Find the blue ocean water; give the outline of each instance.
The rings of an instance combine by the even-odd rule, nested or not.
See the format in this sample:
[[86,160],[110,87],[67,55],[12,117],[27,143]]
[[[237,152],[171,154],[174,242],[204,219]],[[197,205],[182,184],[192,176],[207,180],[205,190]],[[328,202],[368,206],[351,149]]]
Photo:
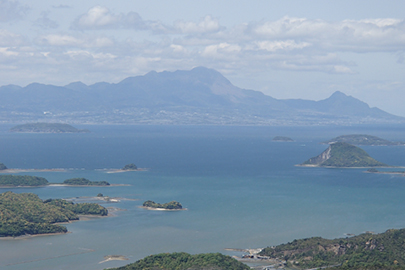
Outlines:
[[[11,125],[0,125],[0,161],[11,168],[67,168],[68,172],[49,172],[19,173],[46,177],[49,182],[60,183],[69,178],[84,177],[94,181],[107,181],[113,184],[126,184],[130,186],[100,187],[55,187],[4,189],[0,191],[32,192],[44,199],[104,195],[134,199],[105,205],[125,209],[113,217],[76,222],[67,225],[71,234],[12,240],[0,240],[0,269],[101,269],[124,265],[154,253],[181,251],[192,253],[217,252],[229,254],[224,248],[253,248],[271,246],[305,237],[318,236],[329,238],[344,237],[345,233],[359,234],[365,231],[383,232],[388,229],[405,227],[405,195],[405,178],[397,175],[372,174],[364,173],[364,169],[341,169],[307,168],[294,166],[322,152],[327,146],[318,143],[340,135],[356,133],[375,135],[389,140],[404,141],[405,126],[317,127],[258,127],[212,126],[84,126],[93,132],[88,134],[20,134],[7,132]],[[373,157],[382,162],[405,167],[405,146],[386,147],[362,147]],[[177,212],[148,211],[138,207],[148,199],[163,203],[173,200],[179,201],[189,210]],[[135,163],[146,171],[109,174],[101,169],[120,168],[129,163]],[[111,261],[100,264],[104,255],[126,255],[129,261]],[[276,142],[271,140],[276,135],[291,136],[295,141],[290,143]]]

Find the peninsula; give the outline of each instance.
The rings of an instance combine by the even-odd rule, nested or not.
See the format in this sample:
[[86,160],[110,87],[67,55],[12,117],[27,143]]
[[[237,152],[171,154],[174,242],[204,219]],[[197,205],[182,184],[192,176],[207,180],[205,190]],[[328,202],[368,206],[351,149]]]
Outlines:
[[49,185],[49,183],[46,178],[41,177],[24,175],[0,175],[0,186],[9,187],[23,187],[28,186],[26,187],[39,186],[44,186]]
[[79,215],[86,215],[107,216],[108,210],[100,205],[93,203],[84,203],[76,204],[60,199],[50,199],[43,201],[36,194],[30,193],[26,193],[18,194],[11,192],[0,193],[0,225],[0,237],[30,235],[57,233],[67,233],[67,228],[56,223],[67,222],[74,220],[79,220]]
[[85,178],[73,178],[65,180],[64,180],[63,184],[65,185],[78,186],[108,186],[111,184],[106,181],[91,181]]
[[396,142],[383,139],[375,136],[362,134],[352,134],[350,135],[345,135],[339,136],[328,141],[322,142],[322,144],[332,144],[338,142],[344,142],[355,145],[359,145],[378,146],[388,146],[401,145],[405,145],[405,143],[403,142]]
[[218,253],[197,254],[193,255],[182,252],[177,253],[166,253],[151,255],[126,266],[115,268],[109,268],[112,270],[133,270],[156,269],[164,270],[183,269],[191,269],[234,270],[249,270],[251,268],[231,257]]
[[0,170],[4,170],[9,169],[2,163],[0,163]]
[[19,125],[14,127],[9,130],[10,132],[29,133],[89,133],[90,131],[86,129],[78,129],[72,126],[67,124],[57,123],[26,123],[28,124]]
[[143,203],[142,207],[149,210],[185,210],[180,203],[176,201],[172,201],[168,203],[161,204],[159,203],[155,203],[154,201],[148,200]]
[[388,165],[380,162],[376,160],[371,157],[362,149],[353,145],[343,142],[338,142],[332,144],[323,152],[319,155],[312,158],[299,165],[303,166],[314,167],[389,167]]

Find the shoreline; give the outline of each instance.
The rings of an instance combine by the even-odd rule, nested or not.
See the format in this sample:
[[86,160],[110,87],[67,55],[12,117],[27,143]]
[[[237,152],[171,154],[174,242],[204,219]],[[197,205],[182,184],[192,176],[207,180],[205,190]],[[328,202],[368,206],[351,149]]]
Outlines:
[[350,169],[362,169],[379,168],[405,168],[404,166],[382,166],[364,167],[347,167],[329,166],[322,166],[309,164],[307,165],[297,164],[293,166],[300,167],[318,168],[333,168]]
[[51,183],[47,185],[29,186],[0,186],[0,188],[4,188],[2,189],[9,188],[31,188],[48,187],[107,187],[126,186],[132,186],[129,184],[119,184],[101,185],[71,185],[55,183]]
[[[73,233],[69,231],[65,232],[67,233],[62,232],[56,233],[34,234],[28,234],[14,237],[12,236],[0,237],[0,240],[25,240],[30,239],[34,237],[48,236],[63,235]],[[67,224],[70,222],[65,222],[67,223],[56,223],[59,224]]]
[[148,169],[146,168],[139,168],[137,169],[126,170],[120,169],[105,169],[101,170],[104,171],[106,173],[122,173],[126,172],[141,171],[148,171]]
[[67,169],[60,168],[52,169],[21,169],[15,168],[17,169],[10,169],[0,170],[0,173],[13,173],[30,172],[66,172],[69,170]]
[[146,210],[157,211],[181,211],[188,210],[187,208],[177,209],[171,209],[159,208],[149,207],[143,206],[139,206],[137,207],[142,208]]

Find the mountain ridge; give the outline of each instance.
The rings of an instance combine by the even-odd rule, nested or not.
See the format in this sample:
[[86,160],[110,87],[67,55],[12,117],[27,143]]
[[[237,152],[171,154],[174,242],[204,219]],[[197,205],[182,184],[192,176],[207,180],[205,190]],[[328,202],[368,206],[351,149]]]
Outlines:
[[135,76],[126,78],[117,83],[100,82],[89,85],[79,82],[73,82],[64,86],[58,86],[35,83],[22,87],[12,85],[0,87],[0,122],[9,123],[56,121],[75,123],[108,123],[131,124],[200,124],[265,125],[295,125],[336,124],[405,122],[405,118],[392,115],[376,108],[371,108],[365,103],[353,97],[345,95],[341,92],[336,92],[326,99],[317,101],[294,99],[276,99],[261,92],[253,90],[243,89],[234,85],[218,71],[203,67],[197,67],[190,70],[165,71],[161,72],[152,71],[142,76]]

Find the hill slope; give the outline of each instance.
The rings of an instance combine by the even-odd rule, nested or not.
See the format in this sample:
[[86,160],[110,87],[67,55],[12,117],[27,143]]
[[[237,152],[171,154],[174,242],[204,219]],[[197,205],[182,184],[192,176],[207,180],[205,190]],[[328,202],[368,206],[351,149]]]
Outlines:
[[296,240],[289,243],[263,249],[259,255],[286,260],[289,266],[293,265],[295,268],[302,269],[335,265],[340,265],[337,269],[405,269],[405,247],[403,243],[405,242],[405,229],[396,230],[392,229],[380,234],[375,234],[367,233],[349,238],[342,238],[330,240],[318,237]]
[[405,143],[401,142],[396,142],[390,141],[374,136],[362,134],[352,134],[350,135],[345,135],[339,136],[323,143],[324,144],[332,144],[338,142],[344,142],[355,145],[365,145],[382,146],[403,145],[405,145]]
[[191,70],[180,70],[172,72],[150,72],[142,76],[129,77],[118,83],[112,83],[100,82],[89,86],[79,82],[72,83],[65,86],[46,85],[35,83],[22,87],[11,85],[0,87],[0,121],[9,122],[30,122],[34,121],[49,122],[91,123],[184,124],[251,124],[284,125],[332,123],[337,124],[390,122],[405,122],[404,118],[391,115],[376,108],[371,108],[364,102],[339,92],[335,93],[325,100],[318,101],[298,100],[279,100],[266,95],[261,92],[239,88],[235,86],[218,71],[202,67],[198,67]]
[[111,269],[120,270],[151,270],[155,269],[166,270],[205,270],[248,270],[252,268],[228,256],[217,253],[200,254],[192,255],[182,252],[180,253],[168,253],[152,255],[136,262],[122,267]]
[[343,142],[339,142],[332,144],[323,152],[319,155],[308,160],[301,164],[303,166],[309,166],[332,167],[384,167],[389,166],[376,160],[371,157],[362,149],[350,144]]

